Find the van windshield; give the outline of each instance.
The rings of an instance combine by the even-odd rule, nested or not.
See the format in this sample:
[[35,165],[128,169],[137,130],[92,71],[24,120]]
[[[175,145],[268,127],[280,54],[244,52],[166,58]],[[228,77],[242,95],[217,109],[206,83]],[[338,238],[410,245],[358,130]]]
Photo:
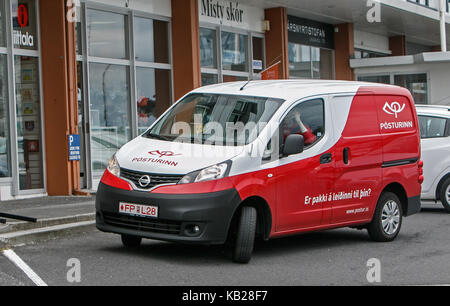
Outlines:
[[215,94],[191,94],[178,103],[167,113],[149,130],[142,135],[144,137],[169,141],[175,141],[206,144],[230,146],[239,146],[248,144],[255,140],[263,129],[283,103],[285,100],[269,98],[229,95]]

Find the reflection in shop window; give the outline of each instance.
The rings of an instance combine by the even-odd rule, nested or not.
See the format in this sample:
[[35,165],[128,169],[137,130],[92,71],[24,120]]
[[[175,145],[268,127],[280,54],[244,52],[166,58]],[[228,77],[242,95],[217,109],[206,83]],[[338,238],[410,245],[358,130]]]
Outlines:
[[222,46],[222,62],[224,70],[239,71],[243,72],[248,71],[247,48],[248,36],[240,34],[228,32],[221,32]]
[[170,91],[170,70],[163,70],[147,68],[137,68],[136,73],[136,84],[138,101],[137,102],[139,134],[143,133],[155,122],[157,118],[165,112],[171,106]]
[[36,4],[34,0],[12,0],[11,3],[12,7],[13,29],[13,43],[15,48],[25,49],[32,50],[37,50],[38,44],[37,29],[37,25]]
[[44,188],[43,175],[43,163],[42,154],[43,148],[41,136],[42,132],[41,125],[41,105],[40,101],[39,60],[35,57],[15,56],[15,74],[17,113],[16,112],[17,122],[17,136],[19,172],[19,184],[21,190],[40,189]]
[[394,80],[395,85],[404,87],[408,89],[411,93],[414,99],[416,104],[428,104],[428,91],[427,74],[410,74],[406,75],[395,75]]
[[200,51],[201,67],[206,68],[217,68],[217,51],[216,32],[215,30],[200,28]]
[[127,45],[128,38],[126,25],[127,18],[125,15],[89,9],[87,12],[87,36],[90,56],[98,57],[122,59],[128,58]]
[[168,23],[163,21],[148,19],[147,18],[135,17],[134,20],[134,35],[136,59],[138,61],[165,63],[169,63],[169,44]]
[[0,55],[0,178],[7,177],[11,177],[10,168],[10,148],[9,125],[8,90],[8,86],[7,82],[8,78],[7,71],[7,62],[6,55]]
[[214,74],[201,73],[202,82],[202,86],[204,86],[216,84],[218,83],[218,75]]
[[91,151],[92,167],[94,172],[101,172],[106,168],[108,161],[117,150],[131,139],[130,118],[129,107],[130,103],[129,84],[129,68],[127,67],[109,64],[101,64],[91,63],[89,68],[90,82],[91,128]]
[[289,68],[291,77],[300,78],[311,78],[311,47],[293,43],[289,43]]
[[0,46],[4,47],[6,45],[5,42],[5,24],[4,26],[5,18],[5,9],[4,7],[5,1],[1,1],[0,4]]

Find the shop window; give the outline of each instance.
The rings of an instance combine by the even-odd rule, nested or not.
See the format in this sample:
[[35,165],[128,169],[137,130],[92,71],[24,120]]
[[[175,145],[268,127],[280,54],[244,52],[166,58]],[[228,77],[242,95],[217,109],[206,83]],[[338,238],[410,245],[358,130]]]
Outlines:
[[81,55],[82,53],[82,33],[81,22],[79,21],[78,20],[75,24],[75,31],[76,37],[75,35],[76,41],[76,53],[77,55]]
[[210,29],[200,28],[200,52],[201,68],[217,68],[217,46],[216,31]]
[[422,139],[430,138],[434,138],[445,137],[445,133],[447,124],[447,119],[443,118],[432,117],[426,116],[419,116],[419,122],[421,135]]
[[152,62],[165,63],[169,63],[169,44],[168,23],[163,21],[148,19],[146,18],[134,17],[134,35],[136,59],[138,61]]
[[296,78],[311,78],[311,47],[303,45],[293,43],[289,43],[289,64],[290,76]]
[[91,63],[89,70],[90,79],[91,131],[91,155],[93,171],[98,173],[104,171],[111,156],[119,149],[131,139],[130,117],[129,107],[130,103],[129,84],[129,67],[107,64],[103,64]]
[[13,41],[14,47],[20,49],[37,50],[38,48],[37,24],[36,5],[34,0],[12,0],[13,33]]
[[20,190],[42,189],[44,187],[43,174],[43,161],[42,157],[43,145],[41,137],[42,132],[41,123],[41,114],[39,70],[39,59],[34,57],[15,56],[15,71],[17,114],[17,133],[19,173],[19,182]]
[[165,70],[146,68],[137,68],[136,73],[136,77],[137,95],[138,99],[137,103],[138,117],[138,122],[139,134],[145,132],[156,120],[160,116],[170,107],[170,70]]
[[4,7],[5,1],[2,1],[0,4],[0,47],[4,47],[6,45],[5,42],[5,9]]
[[215,74],[202,73],[201,77],[202,79],[202,86],[204,86],[216,84],[218,83],[218,76],[219,75]]
[[0,178],[7,177],[11,176],[10,167],[10,148],[9,125],[8,90],[8,86],[7,82],[8,78],[7,69],[7,60],[6,55],[0,55]]
[[303,135],[305,143],[305,149],[313,145],[323,137],[325,132],[325,120],[324,101],[321,99],[316,99],[310,101],[304,102],[296,106],[290,111],[281,124],[282,143],[290,134],[298,134]]
[[120,14],[107,12],[89,9],[87,12],[87,34],[89,50],[89,56],[108,58],[123,59],[128,59],[128,42],[128,36],[126,24],[127,24],[127,16]]
[[228,32],[221,32],[222,48],[222,61],[223,69],[226,70],[245,72],[248,71],[247,49],[248,41],[248,36],[240,34]]
[[[264,69],[264,47],[265,49],[264,43],[264,39],[259,37],[253,37],[252,39],[253,53],[253,60],[261,61],[262,65],[262,69]],[[253,72],[255,73],[259,73],[263,71],[260,69],[254,69]]]
[[289,43],[289,66],[291,78],[300,78],[329,79],[333,79],[333,51],[329,49],[314,47],[293,43]]
[[408,89],[411,93],[413,97],[416,104],[428,104],[428,91],[427,74],[411,74],[407,75],[395,75],[394,80],[395,85],[404,87]]
[[358,77],[358,81],[365,82],[377,83],[386,84],[390,84],[390,76],[388,75],[383,75],[379,76],[362,76]]

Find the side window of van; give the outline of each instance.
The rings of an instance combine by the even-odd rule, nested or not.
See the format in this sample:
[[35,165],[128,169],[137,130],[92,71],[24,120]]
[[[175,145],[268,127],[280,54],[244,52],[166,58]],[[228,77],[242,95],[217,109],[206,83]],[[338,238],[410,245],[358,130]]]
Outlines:
[[285,117],[279,127],[279,133],[280,137],[277,139],[272,139],[267,146],[263,156],[263,163],[273,161],[278,159],[280,155],[279,152],[287,137],[292,134],[298,134],[304,136],[305,146],[305,150],[306,150],[322,139],[325,133],[325,113],[324,102],[321,98],[303,102],[294,107]]
[[287,115],[280,125],[281,141],[282,145],[287,137],[292,134],[298,134],[304,136],[305,146],[305,150],[312,146],[324,136],[325,130],[325,117],[324,102],[321,98],[309,101],[303,102],[293,108]]
[[447,121],[445,118],[441,118],[428,116],[419,116],[419,121],[421,136],[422,139],[431,138],[435,138],[444,137],[446,136],[445,132],[446,132]]

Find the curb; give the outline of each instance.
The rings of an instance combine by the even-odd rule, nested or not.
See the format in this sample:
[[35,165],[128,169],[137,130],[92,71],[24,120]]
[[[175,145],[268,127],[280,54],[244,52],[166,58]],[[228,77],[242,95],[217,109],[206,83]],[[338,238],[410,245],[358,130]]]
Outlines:
[[32,244],[38,242],[42,242],[58,238],[66,237],[71,235],[84,233],[95,230],[95,221],[84,221],[74,223],[58,225],[48,227],[9,233],[3,234],[0,235],[0,249],[6,249],[9,247],[19,246],[28,244]]
[[90,213],[88,214],[83,214],[71,216],[45,219],[41,219],[36,223],[22,222],[10,223],[2,227],[0,225],[0,235],[16,232],[26,231],[36,229],[50,227],[59,225],[75,223],[95,220],[95,213]]

